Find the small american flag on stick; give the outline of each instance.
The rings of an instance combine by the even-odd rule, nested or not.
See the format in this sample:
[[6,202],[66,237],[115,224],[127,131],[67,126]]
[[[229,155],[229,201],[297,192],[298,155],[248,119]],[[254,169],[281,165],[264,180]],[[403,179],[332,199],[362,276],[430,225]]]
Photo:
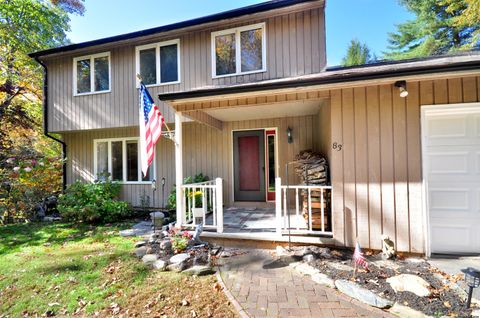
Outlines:
[[355,268],[358,265],[362,266],[363,268],[368,269],[368,264],[361,250],[360,246],[357,240],[353,256],[353,260],[355,264]]
[[145,177],[147,175],[148,169],[152,162],[154,157],[154,153],[155,145],[162,133],[162,125],[164,125],[164,118],[155,104],[143,82],[140,82],[139,103],[139,118],[140,136],[141,162],[142,172]]

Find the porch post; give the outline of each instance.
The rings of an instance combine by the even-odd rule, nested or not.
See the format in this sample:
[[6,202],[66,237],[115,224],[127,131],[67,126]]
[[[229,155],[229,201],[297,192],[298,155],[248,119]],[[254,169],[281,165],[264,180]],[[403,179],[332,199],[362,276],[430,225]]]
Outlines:
[[217,232],[219,233],[223,233],[223,182],[221,178],[216,178],[215,182],[216,186],[216,202],[215,202],[217,210]]
[[181,185],[183,184],[183,153],[182,130],[182,121],[183,117],[181,113],[175,111],[175,173],[176,195],[176,216],[177,222],[176,226],[179,227],[186,222],[185,217],[183,206],[183,198]]
[[276,231],[277,235],[281,236],[282,234],[282,223],[283,225],[282,218],[282,199],[281,182],[281,178],[277,177],[276,179],[275,177],[275,197],[276,217]]

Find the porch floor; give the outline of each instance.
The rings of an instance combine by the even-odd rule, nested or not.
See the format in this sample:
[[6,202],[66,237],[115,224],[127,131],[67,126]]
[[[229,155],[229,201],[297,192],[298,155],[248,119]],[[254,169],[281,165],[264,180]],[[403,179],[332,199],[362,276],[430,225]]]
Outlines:
[[[241,207],[230,207],[224,209],[224,233],[267,233],[276,231],[276,216],[274,208]],[[297,217],[294,213],[290,215],[290,222],[291,228],[307,229],[307,224],[305,220],[301,215]],[[206,224],[213,224],[212,213],[206,218]],[[289,220],[283,220],[285,225]]]

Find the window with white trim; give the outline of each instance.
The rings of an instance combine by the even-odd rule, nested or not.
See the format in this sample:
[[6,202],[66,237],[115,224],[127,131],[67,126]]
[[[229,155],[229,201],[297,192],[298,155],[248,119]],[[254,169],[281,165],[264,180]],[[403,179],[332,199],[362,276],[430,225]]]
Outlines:
[[140,46],[136,47],[136,73],[140,75],[144,84],[148,86],[179,83],[180,81],[180,39],[168,41],[158,43]]
[[265,23],[258,24],[225,30],[214,32],[211,33],[212,56],[212,75],[214,78],[234,75],[246,74],[266,71],[266,42]]
[[102,139],[94,140],[94,174],[96,179],[104,178],[107,173],[112,180],[127,183],[150,183],[155,177],[155,159],[149,168],[147,176],[143,177],[141,170],[141,156],[139,138],[118,138],[114,139]]
[[108,52],[101,53],[82,57],[77,57],[73,59],[73,71],[74,95],[90,94],[95,93],[110,92],[111,78],[110,53]]

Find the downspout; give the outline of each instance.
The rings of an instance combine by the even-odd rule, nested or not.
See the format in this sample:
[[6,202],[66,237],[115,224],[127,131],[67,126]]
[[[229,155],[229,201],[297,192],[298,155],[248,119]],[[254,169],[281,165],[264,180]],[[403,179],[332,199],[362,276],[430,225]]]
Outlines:
[[63,161],[62,170],[62,189],[64,190],[66,189],[67,175],[67,164],[66,160],[67,156],[67,146],[65,142],[49,134],[48,125],[48,70],[46,65],[37,57],[35,57],[36,62],[42,66],[43,70],[43,121],[44,135],[49,138],[61,144],[62,146],[62,157]]

